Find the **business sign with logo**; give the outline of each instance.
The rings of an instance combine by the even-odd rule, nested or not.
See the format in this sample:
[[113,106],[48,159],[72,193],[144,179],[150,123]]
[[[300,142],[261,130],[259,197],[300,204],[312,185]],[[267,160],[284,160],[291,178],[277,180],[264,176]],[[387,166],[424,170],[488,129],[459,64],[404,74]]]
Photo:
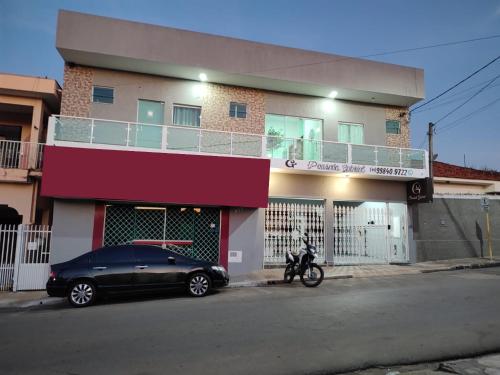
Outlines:
[[401,177],[401,179],[417,179],[424,178],[428,176],[426,169],[401,168],[397,167],[388,167],[361,165],[356,164],[338,163],[312,161],[296,160],[290,159],[286,160],[282,159],[271,159],[271,167],[288,170],[294,170],[346,174],[356,174],[376,176],[397,177],[395,178]]
[[429,202],[431,200],[430,193],[431,189],[429,189],[429,179],[425,178],[427,179],[422,179],[414,181],[407,182],[407,200],[408,204]]

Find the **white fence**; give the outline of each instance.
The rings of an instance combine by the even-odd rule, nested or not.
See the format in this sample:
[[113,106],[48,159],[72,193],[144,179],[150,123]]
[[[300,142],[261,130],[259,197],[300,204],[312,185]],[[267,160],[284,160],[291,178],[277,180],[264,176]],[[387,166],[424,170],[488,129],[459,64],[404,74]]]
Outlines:
[[16,141],[0,140],[0,168],[11,169],[41,169],[44,144],[38,143],[33,143]]
[[43,225],[0,225],[0,290],[11,290],[15,291],[24,290],[36,290],[45,289],[45,285],[50,271],[49,260],[51,233],[50,227]]

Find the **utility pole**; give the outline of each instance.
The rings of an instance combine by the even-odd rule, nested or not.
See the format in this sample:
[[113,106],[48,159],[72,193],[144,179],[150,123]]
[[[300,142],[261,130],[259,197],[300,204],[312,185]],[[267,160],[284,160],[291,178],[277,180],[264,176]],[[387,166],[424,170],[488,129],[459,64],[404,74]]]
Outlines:
[[429,164],[429,185],[428,183],[430,200],[432,203],[433,201],[434,186],[433,177],[433,162],[434,158],[433,149],[433,140],[434,128],[435,124],[431,122],[429,122],[428,127],[428,142]]

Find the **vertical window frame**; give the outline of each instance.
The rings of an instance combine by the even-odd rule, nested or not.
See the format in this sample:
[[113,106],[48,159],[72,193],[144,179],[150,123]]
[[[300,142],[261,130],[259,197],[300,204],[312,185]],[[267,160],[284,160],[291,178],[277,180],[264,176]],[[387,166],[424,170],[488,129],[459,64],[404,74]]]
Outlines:
[[[362,123],[358,123],[346,121],[338,121],[337,132],[337,140],[339,143],[360,144],[362,145],[366,144],[365,139],[365,130],[364,132],[365,125]],[[351,129],[354,125],[355,126],[361,127],[362,131],[362,143],[354,143],[352,142]],[[340,125],[345,125],[349,126],[349,142],[344,142],[340,141],[339,136],[340,129]]]
[[[201,128],[201,120],[202,120],[201,116],[202,106],[190,105],[185,104],[173,103],[172,106],[172,117],[171,121],[172,125],[182,127]],[[175,120],[175,109],[176,107],[194,109],[199,109],[199,125],[190,125],[176,124],[174,120]]]
[[[237,119],[246,119],[248,114],[247,107],[247,103],[237,102],[231,101],[229,107],[229,117]],[[233,105],[234,107],[234,115],[232,115],[233,110],[232,109]],[[244,109],[242,112],[240,109],[242,106]],[[240,114],[242,114],[245,116],[240,116]]]

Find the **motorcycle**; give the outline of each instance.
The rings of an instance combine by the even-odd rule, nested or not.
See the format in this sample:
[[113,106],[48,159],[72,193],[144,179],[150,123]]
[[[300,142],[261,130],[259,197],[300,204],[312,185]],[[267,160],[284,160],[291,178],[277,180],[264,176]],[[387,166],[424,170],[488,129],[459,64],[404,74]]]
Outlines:
[[298,255],[294,255],[290,250],[287,250],[286,259],[287,265],[284,274],[284,281],[287,283],[291,283],[296,275],[300,275],[300,279],[304,286],[309,287],[316,287],[323,281],[324,275],[323,269],[313,261],[317,256],[317,248],[310,243],[308,234],[306,233],[302,239],[305,245],[305,248],[301,249]]

